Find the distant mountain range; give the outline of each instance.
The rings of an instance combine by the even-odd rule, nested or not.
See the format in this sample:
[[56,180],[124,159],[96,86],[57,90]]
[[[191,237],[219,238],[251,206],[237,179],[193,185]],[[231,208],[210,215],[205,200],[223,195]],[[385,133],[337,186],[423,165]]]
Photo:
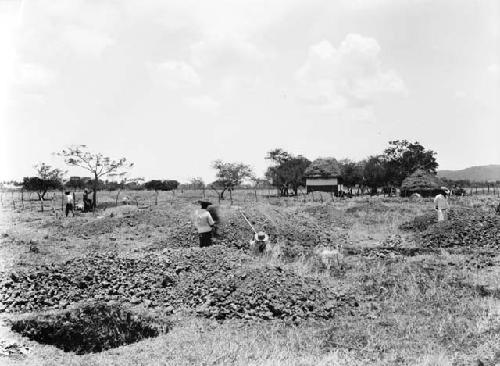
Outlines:
[[485,181],[495,181],[500,180],[500,165],[487,165],[483,166],[474,166],[461,170],[438,170],[437,177],[448,178],[446,179],[456,180]]

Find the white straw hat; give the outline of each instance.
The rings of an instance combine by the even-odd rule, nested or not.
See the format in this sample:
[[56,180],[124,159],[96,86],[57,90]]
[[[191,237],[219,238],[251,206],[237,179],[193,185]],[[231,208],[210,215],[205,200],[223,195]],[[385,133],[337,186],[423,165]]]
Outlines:
[[258,241],[268,241],[269,239],[268,235],[264,232],[260,231],[261,232],[256,233],[254,237],[255,240]]

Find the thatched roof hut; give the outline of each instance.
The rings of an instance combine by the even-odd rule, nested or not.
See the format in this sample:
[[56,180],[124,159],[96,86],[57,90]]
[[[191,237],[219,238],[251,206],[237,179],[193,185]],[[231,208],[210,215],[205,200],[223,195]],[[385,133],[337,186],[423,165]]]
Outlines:
[[325,178],[340,177],[341,175],[340,167],[338,161],[334,158],[318,158],[311,163],[305,172],[305,176],[311,178],[315,177],[319,178],[320,177]]
[[405,197],[409,196],[415,193],[422,195],[423,197],[427,197],[435,195],[441,192],[441,187],[445,184],[434,174],[430,173],[423,170],[417,170],[409,176],[403,180],[401,188],[401,195]]
[[320,158],[313,161],[305,171],[307,193],[316,191],[333,192],[337,196],[342,184],[340,167],[336,159],[332,158]]

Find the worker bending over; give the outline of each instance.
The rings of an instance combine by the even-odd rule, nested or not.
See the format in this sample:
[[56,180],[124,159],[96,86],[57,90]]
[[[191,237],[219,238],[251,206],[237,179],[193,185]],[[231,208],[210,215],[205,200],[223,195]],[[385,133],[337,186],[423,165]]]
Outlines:
[[263,254],[266,250],[267,243],[269,239],[268,235],[261,231],[257,233],[254,236],[253,240],[250,241],[250,246],[254,253],[257,254]]

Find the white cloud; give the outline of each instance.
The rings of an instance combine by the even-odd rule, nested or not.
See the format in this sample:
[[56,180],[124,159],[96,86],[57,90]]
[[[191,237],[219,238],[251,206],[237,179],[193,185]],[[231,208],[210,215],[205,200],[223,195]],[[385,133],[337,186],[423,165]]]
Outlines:
[[495,63],[490,65],[489,65],[487,69],[488,73],[493,76],[493,78],[499,79],[500,75],[500,68],[499,64]]
[[55,76],[54,72],[53,72],[42,65],[34,63],[24,63],[16,65],[14,76],[14,86],[25,92],[34,93],[42,92],[53,83]]
[[243,38],[233,36],[231,37],[217,37],[205,38],[197,42],[190,47],[191,59],[192,64],[210,79],[214,80],[217,85],[221,86],[225,93],[230,93],[239,88],[245,88],[250,89],[255,88],[258,82],[266,57],[253,43]]
[[150,65],[153,71],[152,76],[156,81],[171,89],[176,89],[197,87],[201,85],[200,77],[194,68],[186,62],[174,60],[169,60],[158,64]]
[[188,97],[183,101],[189,106],[206,112],[215,113],[219,109],[220,105],[218,101],[207,95],[202,95],[198,96]]
[[[329,41],[324,40],[310,47],[306,61],[296,72],[296,76],[299,98],[309,104],[318,105],[330,111],[338,111],[348,109],[368,108],[378,96],[384,93],[400,93],[406,90],[404,83],[395,71],[382,69],[379,57],[380,47],[376,40],[356,34],[348,34],[337,49]],[[366,115],[357,111],[355,115]]]
[[106,48],[114,43],[113,39],[105,34],[94,29],[84,28],[76,26],[70,26],[60,35],[64,40],[79,56],[89,56],[98,58]]

